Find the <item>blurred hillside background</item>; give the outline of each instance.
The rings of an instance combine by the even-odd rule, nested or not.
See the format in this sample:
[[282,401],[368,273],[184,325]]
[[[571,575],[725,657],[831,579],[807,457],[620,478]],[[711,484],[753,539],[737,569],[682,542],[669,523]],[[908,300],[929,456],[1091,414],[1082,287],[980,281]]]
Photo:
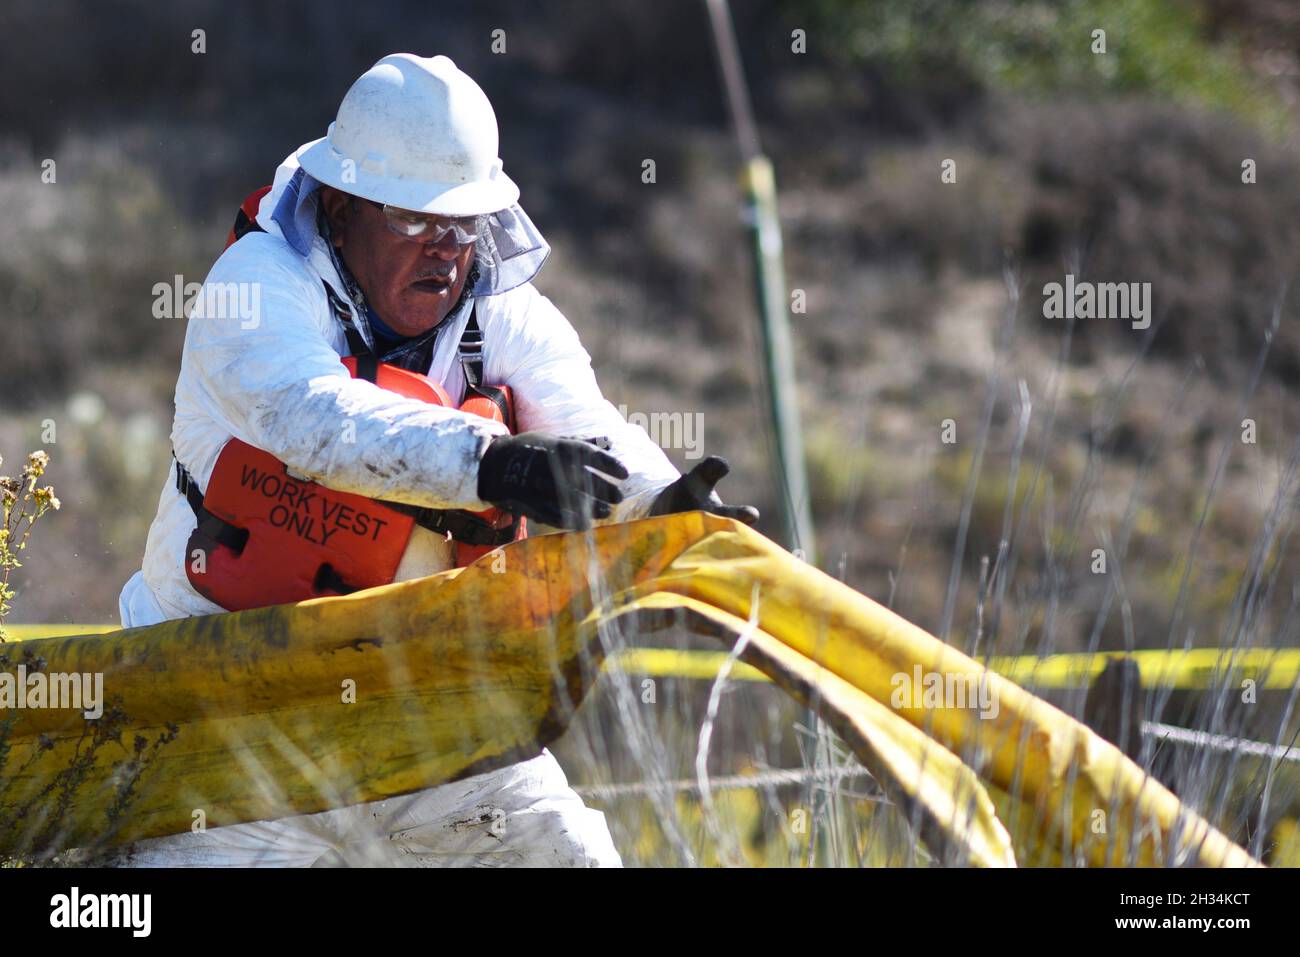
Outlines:
[[[1297,644],[1300,556],[1293,539],[1300,408],[1300,338],[1294,282],[1300,249],[1300,8],[1286,0],[911,0],[735,0],[733,13],[765,147],[777,168],[789,285],[806,293],[806,312],[791,315],[822,568],[952,642],[981,653],[1226,644]],[[238,203],[298,145],[323,134],[350,82],[386,52],[447,53],[483,85],[499,113],[504,163],[555,251],[538,283],[579,329],[608,398],[632,411],[701,414],[704,450],[731,460],[723,496],[764,510],[764,530],[777,534],[757,326],[732,139],[701,2],[358,3],[330,0],[55,3],[11,0],[0,9],[0,315],[0,452],[9,462],[45,446],[63,510],[43,521],[37,549],[18,578],[13,622],[115,622],[117,591],[138,565],[168,467],[172,400],[184,320],[152,317],[154,284],[201,280],[220,251]],[[1155,322],[1145,333],[1115,320],[1042,318],[1042,285],[1070,273],[1095,282],[1151,282]],[[1239,729],[1273,739],[1280,711],[1260,709]],[[1093,548],[1107,548],[1110,574],[1091,573]],[[656,160],[657,183],[641,182],[643,158]],[[57,183],[42,183],[42,160],[57,161]],[[957,443],[940,442],[942,420],[956,422]],[[206,53],[191,53],[192,30],[206,30]],[[1241,441],[1244,417],[1256,421],[1255,444]],[[806,31],[806,53],[792,52],[792,30]],[[1107,53],[1091,52],[1095,29],[1105,29]],[[944,160],[955,160],[956,183],[940,181]],[[506,53],[490,51],[495,29],[505,30]],[[57,442],[41,441],[45,420],[56,423]]]

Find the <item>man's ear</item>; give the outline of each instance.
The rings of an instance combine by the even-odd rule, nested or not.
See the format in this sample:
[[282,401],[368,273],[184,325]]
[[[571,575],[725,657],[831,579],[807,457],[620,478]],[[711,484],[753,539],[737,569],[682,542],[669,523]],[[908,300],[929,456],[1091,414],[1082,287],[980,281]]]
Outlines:
[[351,200],[355,197],[329,186],[321,186],[321,203],[329,223],[332,244],[337,248],[341,248],[344,242],[349,212],[352,205]]

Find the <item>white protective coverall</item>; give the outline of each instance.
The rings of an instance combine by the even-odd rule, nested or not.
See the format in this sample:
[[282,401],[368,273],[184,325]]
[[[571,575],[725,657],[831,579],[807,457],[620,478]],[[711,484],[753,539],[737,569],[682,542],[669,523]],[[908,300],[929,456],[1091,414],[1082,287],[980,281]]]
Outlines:
[[[422,506],[478,510],[489,506],[476,497],[477,464],[491,438],[506,431],[501,423],[396,395],[349,375],[338,359],[347,352],[346,338],[321,281],[350,302],[328,246],[316,227],[317,184],[298,167],[296,151],[281,166],[256,218],[265,233],[246,234],[216,261],[189,319],[176,392],[172,442],[176,457],[205,489],[221,448],[234,436],[273,454],[295,471],[334,489]],[[137,843],[121,860],[138,864],[220,866],[350,863],[619,865],[602,813],[584,807],[549,751],[528,761],[411,795],[303,816],[191,832]],[[484,382],[512,387],[519,429],[582,437],[605,436],[629,472],[622,501],[607,522],[643,517],[655,495],[680,475],[643,429],[628,424],[599,390],[587,354],[569,322],[530,282],[550,249],[517,205],[493,218],[492,241],[480,249],[481,278],[472,291],[484,343]],[[124,628],[224,611],[191,588],[182,565],[195,517],[169,472],[147,540],[143,569],[129,580],[119,600]],[[466,388],[457,352],[470,310],[462,307],[438,334],[428,375],[446,389],[455,406]],[[453,568],[453,545],[417,526],[396,575],[400,581]],[[234,282],[257,307],[225,318],[213,317],[205,292]],[[341,420],[355,425],[355,441],[339,443]],[[352,306],[353,318],[369,342],[372,337]]]

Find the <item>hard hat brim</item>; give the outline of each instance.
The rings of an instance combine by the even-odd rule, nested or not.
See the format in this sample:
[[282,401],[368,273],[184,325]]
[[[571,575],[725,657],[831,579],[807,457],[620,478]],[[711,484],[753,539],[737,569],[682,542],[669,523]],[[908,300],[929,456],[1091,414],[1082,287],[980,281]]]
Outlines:
[[408,180],[372,173],[352,164],[345,181],[343,159],[325,136],[302,146],[298,153],[299,165],[311,176],[322,183],[352,195],[409,210],[448,216],[469,216],[490,214],[508,208],[518,201],[520,194],[518,186],[500,169],[491,180],[463,183],[448,183]]

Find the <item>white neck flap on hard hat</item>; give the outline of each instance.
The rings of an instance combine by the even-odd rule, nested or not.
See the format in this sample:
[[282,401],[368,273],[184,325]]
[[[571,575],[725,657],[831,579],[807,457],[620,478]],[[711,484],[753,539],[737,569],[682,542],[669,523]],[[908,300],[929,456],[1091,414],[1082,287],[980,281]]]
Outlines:
[[[489,229],[478,241],[477,258],[480,276],[469,294],[475,297],[500,294],[529,282],[538,274],[550,252],[549,245],[519,204],[515,204],[488,216]],[[301,255],[307,257],[319,232],[316,223],[319,188],[323,185],[298,165],[296,152],[281,168],[281,174],[293,170],[275,203],[271,219],[279,227],[284,239]]]

